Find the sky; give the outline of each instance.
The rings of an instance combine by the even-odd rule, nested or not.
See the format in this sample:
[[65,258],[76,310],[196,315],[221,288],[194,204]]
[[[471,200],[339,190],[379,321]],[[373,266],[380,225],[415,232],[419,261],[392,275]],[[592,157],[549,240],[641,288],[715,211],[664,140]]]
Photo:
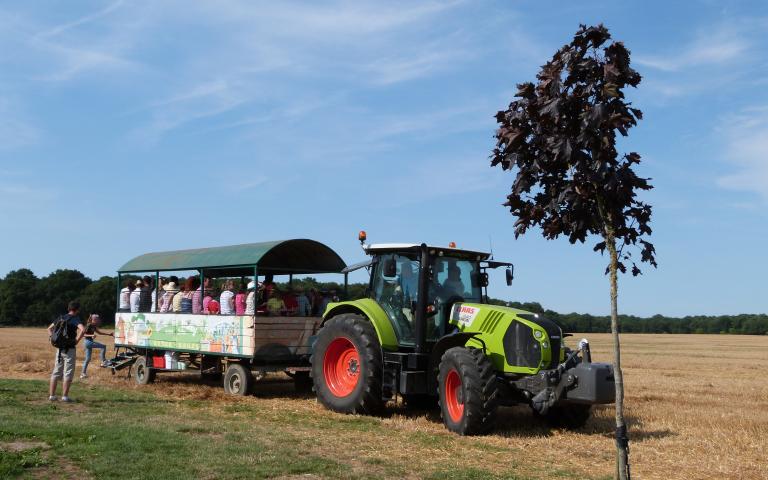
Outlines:
[[604,23],[632,52],[632,62],[644,81],[627,96],[645,117],[620,147],[643,155],[637,174],[651,178],[655,188],[640,197],[653,206],[653,236],[659,267],[619,279],[619,311],[630,315],[767,313],[768,151],[768,2],[760,1],[526,1],[372,2],[142,1],[3,2],[0,13],[0,274],[27,267],[41,277],[59,268],[76,268],[92,278],[112,274],[128,259],[147,252],[307,237],[329,244],[349,264],[365,259],[356,235],[363,228],[371,242],[419,242],[493,251],[495,258],[515,263],[515,283],[507,288],[501,271],[492,273],[489,293],[494,297],[537,302],[558,312],[609,313],[608,259],[591,250],[597,239],[573,246],[565,239],[546,241],[536,229],[515,240],[512,215],[502,205],[513,181],[511,174],[490,166],[496,112],[512,102],[517,83],[534,80],[538,68],[584,24]]

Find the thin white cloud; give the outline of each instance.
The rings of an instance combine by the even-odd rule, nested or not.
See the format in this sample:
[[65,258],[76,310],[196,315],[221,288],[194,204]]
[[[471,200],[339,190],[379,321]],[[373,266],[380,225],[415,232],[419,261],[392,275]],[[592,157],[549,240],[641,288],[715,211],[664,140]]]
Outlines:
[[720,187],[732,190],[750,192],[758,195],[764,202],[768,203],[768,105],[746,109],[738,114],[725,118],[720,129],[726,139],[726,150],[724,154],[724,158],[733,171],[718,178],[717,183]]
[[56,36],[69,30],[94,21],[106,16],[120,7],[124,4],[124,0],[118,0],[99,11],[85,15],[75,20],[58,25],[36,34],[33,38],[38,39],[45,39]]
[[632,61],[642,66],[666,72],[676,72],[691,68],[713,66],[717,66],[733,62],[741,58],[747,53],[751,46],[749,42],[739,34],[729,29],[718,32],[699,39],[677,51],[662,55],[647,55],[637,54]]

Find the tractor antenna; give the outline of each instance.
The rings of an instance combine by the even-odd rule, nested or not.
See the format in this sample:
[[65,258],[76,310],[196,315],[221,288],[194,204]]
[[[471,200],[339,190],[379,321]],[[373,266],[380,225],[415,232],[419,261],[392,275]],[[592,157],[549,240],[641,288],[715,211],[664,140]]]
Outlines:
[[489,235],[489,239],[490,255],[490,259],[493,259],[494,257],[493,252],[493,248],[492,237],[490,233]]

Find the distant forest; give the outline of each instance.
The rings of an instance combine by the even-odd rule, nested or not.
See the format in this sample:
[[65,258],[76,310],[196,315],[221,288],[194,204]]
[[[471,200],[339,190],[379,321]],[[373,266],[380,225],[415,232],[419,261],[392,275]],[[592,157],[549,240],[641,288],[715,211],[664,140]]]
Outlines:
[[[76,270],[61,269],[39,279],[29,269],[20,269],[8,273],[0,282],[0,326],[45,326],[65,311],[67,303],[74,299],[81,303],[81,313],[84,317],[92,313],[97,313],[109,324],[116,310],[116,277],[104,276],[94,281]],[[669,317],[659,314],[648,318],[620,314],[621,331],[627,333],[652,333],[739,334],[768,335],[768,314],[742,314],[736,315]],[[560,313],[546,309],[538,302],[520,302],[491,298],[488,302],[500,305],[506,305],[542,314],[560,324],[565,332],[610,332],[610,317],[575,313]],[[343,284],[319,282],[311,278],[295,279],[292,287],[313,288],[323,291],[336,290],[340,295],[343,291]],[[359,298],[365,295],[367,284],[355,283],[349,285],[349,298]],[[279,289],[287,289],[287,284],[277,283]]]

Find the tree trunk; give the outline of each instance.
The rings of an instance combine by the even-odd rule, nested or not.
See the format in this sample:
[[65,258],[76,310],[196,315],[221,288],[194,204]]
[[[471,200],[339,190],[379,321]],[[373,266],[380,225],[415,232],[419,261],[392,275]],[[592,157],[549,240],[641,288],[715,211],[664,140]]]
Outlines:
[[615,239],[613,231],[609,230],[605,237],[606,245],[610,255],[609,275],[610,279],[611,314],[611,329],[613,340],[614,355],[615,399],[616,439],[617,454],[616,477],[621,480],[630,480],[629,455],[629,443],[626,424],[624,418],[624,399],[623,376],[621,368],[620,343],[618,326],[617,287],[618,258]]

